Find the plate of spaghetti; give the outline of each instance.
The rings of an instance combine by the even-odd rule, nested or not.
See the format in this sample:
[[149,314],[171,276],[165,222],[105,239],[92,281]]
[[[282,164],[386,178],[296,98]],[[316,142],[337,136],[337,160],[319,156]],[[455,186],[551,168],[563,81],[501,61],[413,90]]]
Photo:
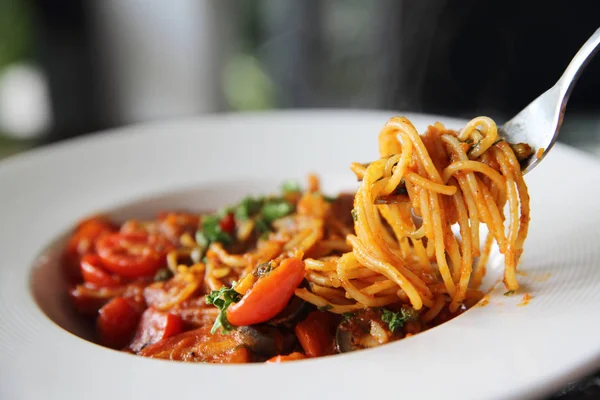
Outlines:
[[73,398],[137,397],[162,399],[191,395],[275,398],[407,396],[445,398],[519,398],[544,396],[600,366],[600,326],[592,314],[600,305],[600,202],[600,164],[567,146],[558,145],[542,166],[524,177],[519,164],[534,153],[527,144],[501,141],[494,120],[481,116],[468,121],[417,114],[306,111],[212,116],[124,128],[35,150],[0,162],[2,239],[0,243],[0,393],[2,398]]

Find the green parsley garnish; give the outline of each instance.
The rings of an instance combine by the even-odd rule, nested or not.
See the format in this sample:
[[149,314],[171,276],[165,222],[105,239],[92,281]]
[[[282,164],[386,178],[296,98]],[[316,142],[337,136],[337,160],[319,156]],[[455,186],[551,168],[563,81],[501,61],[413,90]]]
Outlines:
[[357,314],[354,312],[346,312],[342,314],[342,316],[344,319],[344,320],[348,321]]
[[270,230],[269,225],[263,218],[257,218],[255,221],[255,226],[258,232],[262,234],[268,234]]
[[352,217],[355,222],[359,219],[358,218],[357,213],[355,209],[352,209],[351,212]]
[[330,304],[326,304],[328,305],[322,306],[317,307],[318,310],[322,312],[328,311],[329,310],[333,308]]
[[517,292],[514,290],[510,290],[506,292],[505,291],[504,296],[511,296]]
[[218,225],[219,222],[221,218],[216,214],[210,214],[208,215],[203,215],[202,218],[202,226],[207,226]]
[[260,215],[255,220],[255,227],[257,232],[261,234],[261,238],[263,238],[271,231],[270,223],[289,214],[294,211],[294,206],[290,203],[282,199],[270,199],[264,203],[260,211]]
[[294,210],[294,206],[287,201],[277,199],[279,200],[272,200],[264,204],[262,208],[261,213],[266,223],[270,223],[289,214]]
[[[232,304],[239,301],[242,296],[231,287],[224,286],[218,290],[214,290],[206,296],[205,300],[207,304],[212,305],[219,309],[219,313],[215,321],[211,330],[212,335],[221,327],[223,333],[227,333],[233,329],[233,327],[227,319],[226,312],[227,308]],[[235,287],[235,282],[231,285]]]
[[218,219],[219,220],[220,220],[228,214],[234,213],[235,209],[235,207],[230,206],[226,206],[217,211],[216,216]]
[[[293,212],[294,208],[292,204],[281,198],[261,198],[245,197],[233,211],[236,220],[245,221],[254,217],[256,231],[262,234],[270,232],[270,223],[287,215]],[[284,184],[284,193],[286,190],[291,191],[297,187],[288,182]]]
[[263,200],[262,198],[256,199],[252,197],[245,197],[239,204],[235,209],[234,214],[235,214],[235,218],[241,221],[244,221],[250,218],[254,214],[258,212],[262,206]]
[[323,195],[324,200],[329,203],[331,203],[337,200],[337,196],[331,196]]
[[203,250],[207,249],[210,243],[210,242],[206,236],[203,231],[197,231],[195,237],[196,242],[199,248]]
[[286,180],[288,181],[284,181],[281,188],[283,193],[285,194],[292,193],[297,193],[302,191],[302,189],[298,182],[294,180]]
[[206,249],[213,242],[219,242],[225,245],[231,244],[233,242],[233,238],[226,232],[222,231],[219,223],[221,219],[218,215],[209,215],[203,217],[201,230],[196,233],[196,241],[199,247]]
[[414,309],[406,307],[402,307],[400,312],[394,312],[387,309],[382,309],[381,321],[388,323],[390,331],[394,332],[398,329],[403,327],[405,323],[412,320],[416,320],[418,317],[418,313]]

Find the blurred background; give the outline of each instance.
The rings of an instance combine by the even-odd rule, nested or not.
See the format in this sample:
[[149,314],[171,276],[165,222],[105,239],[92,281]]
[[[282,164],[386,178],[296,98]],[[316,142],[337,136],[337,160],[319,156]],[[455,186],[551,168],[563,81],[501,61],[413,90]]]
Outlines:
[[[394,0],[313,0],[293,1],[271,0],[61,0],[0,0],[0,157],[35,146],[125,124],[217,112],[297,108],[353,108],[427,112],[468,118],[484,113],[502,122],[552,85],[581,44],[600,26],[600,1],[558,1],[532,2],[523,1],[433,0],[424,1]],[[586,70],[570,101],[561,140],[600,153],[600,55]]]

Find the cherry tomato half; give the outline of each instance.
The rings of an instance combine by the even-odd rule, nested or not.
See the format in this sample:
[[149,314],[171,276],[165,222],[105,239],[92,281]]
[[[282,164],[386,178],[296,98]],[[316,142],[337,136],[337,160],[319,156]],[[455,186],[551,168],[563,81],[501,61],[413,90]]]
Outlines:
[[178,334],[183,331],[183,320],[178,316],[170,313],[162,312],[150,307],[145,310],[138,325],[136,333],[134,338],[129,346],[133,351],[138,352],[148,345],[155,343],[161,340]]
[[233,215],[234,214],[228,213],[219,221],[219,225],[222,231],[229,233],[233,233],[235,229],[235,219]]
[[309,314],[305,320],[297,324],[295,328],[295,332],[299,342],[308,357],[318,357],[326,355],[333,354],[334,340],[335,324],[330,313],[318,311],[314,311]]
[[112,287],[100,287],[96,285],[91,285],[87,283],[79,284],[69,289],[68,294],[71,301],[78,313],[88,316],[96,316],[100,308],[116,297],[124,297],[141,309],[145,307],[143,292],[147,282],[141,281],[136,281],[126,284],[122,284]]
[[235,326],[243,326],[256,324],[267,321],[275,316],[284,309],[294,294],[295,290],[303,280],[305,272],[305,266],[303,261],[298,258],[289,258],[282,261],[280,265],[264,277],[260,278],[256,283],[244,296],[239,302],[232,305],[227,309],[227,318],[230,323]]
[[79,223],[69,240],[66,246],[64,254],[64,262],[67,274],[73,281],[81,280],[80,265],[81,256],[95,252],[95,243],[97,239],[114,231],[118,228],[112,222],[105,217],[99,216],[96,216],[86,219]]
[[210,334],[211,326],[206,326],[179,334],[159,341],[144,348],[138,354],[145,357],[193,362],[226,363],[246,363],[251,361],[251,352],[237,340],[235,335],[225,334],[218,332],[214,334]]
[[302,353],[298,352],[294,352],[288,355],[281,355],[275,356],[266,361],[266,363],[279,363],[304,359],[307,357]]
[[121,282],[118,276],[115,276],[107,272],[104,267],[101,258],[96,254],[85,254],[81,260],[80,266],[84,282],[100,287],[113,287],[118,286]]
[[132,278],[152,276],[164,264],[166,254],[173,248],[172,244],[163,236],[155,234],[131,233],[116,233],[100,238],[96,244],[96,249],[106,269],[123,277]]
[[100,343],[108,347],[119,349],[123,348],[128,344],[136,329],[141,314],[140,310],[135,303],[123,297],[116,297],[101,308],[97,320],[97,327]]

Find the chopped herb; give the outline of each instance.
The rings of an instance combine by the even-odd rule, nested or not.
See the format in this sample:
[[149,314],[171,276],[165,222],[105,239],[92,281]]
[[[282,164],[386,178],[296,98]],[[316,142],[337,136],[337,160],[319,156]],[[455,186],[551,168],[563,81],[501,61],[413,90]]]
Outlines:
[[270,230],[269,225],[263,218],[257,218],[255,221],[255,226],[258,232],[263,234],[266,233],[268,234]]
[[326,304],[325,306],[321,306],[317,307],[318,310],[322,312],[325,312],[333,308],[330,304]]
[[255,229],[262,235],[270,233],[270,223],[289,214],[293,211],[294,207],[291,203],[281,199],[272,199],[264,203],[260,212],[260,216],[255,219]]
[[294,206],[288,202],[284,200],[271,200],[263,205],[261,213],[266,222],[269,223],[285,216],[289,214],[294,210]]
[[260,240],[268,240],[270,231],[266,231],[262,233],[259,237]]
[[235,281],[230,288],[225,286],[218,290],[214,290],[209,294],[207,295],[205,300],[207,304],[212,305],[219,309],[219,313],[210,332],[213,334],[221,327],[223,333],[227,333],[233,329],[233,327],[227,319],[226,312],[227,308],[232,304],[239,301],[242,296],[232,288],[235,284]]
[[216,215],[218,218],[220,220],[228,214],[234,213],[235,209],[234,207],[230,206],[226,206],[217,211]]
[[505,291],[504,296],[511,296],[517,292],[514,290],[510,290],[506,292]]
[[221,218],[216,214],[211,214],[207,215],[202,216],[202,225],[203,227],[215,225],[219,225],[218,224]]
[[203,217],[202,230],[196,233],[196,240],[199,245],[198,238],[201,243],[206,245],[206,248],[212,242],[219,242],[227,245],[233,243],[233,238],[227,233],[222,230],[219,223],[221,219],[216,215],[212,215]]
[[210,244],[209,241],[203,231],[197,231],[195,237],[196,242],[199,248],[204,249],[208,248],[209,244]]
[[245,197],[235,209],[234,214],[235,214],[235,218],[241,221],[244,221],[250,218],[251,216],[259,211],[263,203],[263,199],[256,199],[252,197]]
[[253,274],[257,278],[265,276],[269,274],[272,270],[272,263],[270,262],[266,262],[268,263],[264,263],[257,266]]
[[214,231],[214,235],[210,235],[213,236],[212,242],[219,242],[226,245],[230,244],[234,241],[231,235],[225,232],[224,232],[219,228],[219,229]]
[[406,307],[402,307],[400,312],[394,312],[387,309],[382,309],[381,321],[388,323],[390,331],[394,332],[398,329],[403,327],[406,322],[417,319],[418,315],[414,309]]
[[301,192],[302,191],[301,187],[296,180],[288,180],[282,183],[282,191],[284,194]]
[[329,203],[331,203],[337,200],[337,196],[331,196],[323,195],[324,200]]
[[355,209],[352,209],[351,212],[352,217],[355,222],[358,220],[357,213]]
[[464,142],[464,143],[469,144],[473,144],[473,142],[474,142],[472,138],[467,138]]
[[346,312],[342,314],[342,316],[344,319],[344,320],[348,321],[357,314],[354,312]]
[[169,280],[173,275],[173,273],[167,268],[162,268],[156,271],[154,278],[154,281],[160,282]]

